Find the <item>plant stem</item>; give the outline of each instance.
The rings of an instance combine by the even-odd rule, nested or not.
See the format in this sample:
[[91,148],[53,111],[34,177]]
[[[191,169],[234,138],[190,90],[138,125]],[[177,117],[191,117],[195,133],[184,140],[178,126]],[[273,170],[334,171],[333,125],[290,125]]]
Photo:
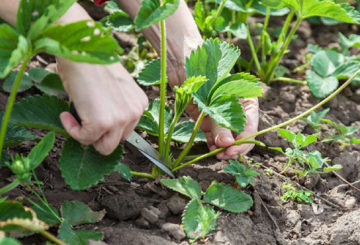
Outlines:
[[151,179],[155,179],[154,176],[150,175],[152,174],[138,172],[132,171],[131,170],[131,175],[135,176],[148,178]]
[[18,88],[21,81],[21,79],[24,73],[28,63],[31,58],[31,55],[28,55],[24,60],[19,71],[17,75],[8,100],[6,110],[2,122],[0,134],[0,160],[1,158],[2,150],[4,145],[5,137],[9,120],[15,100]]
[[222,1],[219,7],[218,8],[214,18],[213,18],[211,22],[211,26],[214,27],[216,22],[216,21],[222,12],[222,11],[227,0],[222,0]]
[[204,111],[202,111],[198,117],[197,121],[196,122],[191,136],[188,142],[183,150],[180,154],[179,156],[173,164],[173,168],[175,168],[182,162],[184,158],[188,153],[190,149],[191,148],[201,124],[202,120],[204,119],[205,115]]
[[[260,135],[277,129],[288,125],[298,120],[314,111],[329,101],[342,91],[342,90],[350,84],[354,78],[360,74],[360,70],[358,70],[353,76],[346,81],[346,82],[330,95],[319,103],[303,113],[298,116],[278,125],[263,130],[259,132],[255,133],[243,138],[236,141],[235,141],[233,145],[240,145],[245,143],[248,139],[253,138]],[[228,148],[219,148],[213,151],[202,155],[175,168],[172,171],[174,172],[180,169],[193,163],[208,157],[210,157],[215,155],[226,150]]]
[[21,181],[17,179],[11,183],[10,184],[5,186],[0,189],[0,196],[9,191],[15,188],[20,184],[21,184]]
[[56,237],[50,233],[46,231],[42,230],[44,231],[40,231],[39,233],[53,242],[59,245],[66,245],[66,243],[64,243],[64,242],[60,240]]
[[[166,92],[166,84],[167,80],[166,75],[166,37],[165,22],[163,19],[160,24],[161,28],[161,70],[160,91],[160,103],[159,124],[159,150],[160,154],[164,156],[164,141],[165,137],[164,126],[165,108]],[[162,5],[165,2],[163,1]]]
[[308,84],[307,81],[304,81],[290,78],[284,77],[278,77],[271,81],[272,82],[278,81],[283,82],[293,83],[302,85],[306,85]]
[[269,83],[271,81],[274,74],[274,71],[277,66],[284,55],[292,39],[293,35],[294,35],[303,19],[300,17],[298,17],[295,23],[285,41],[285,42],[280,50],[280,52],[276,55],[274,59],[269,61],[269,68],[266,73],[266,75],[264,81],[265,83]]
[[[169,129],[168,132],[166,142],[165,148],[165,152],[164,156],[167,158],[168,158],[170,150],[170,146],[173,132],[174,132],[174,130],[177,120],[178,122],[179,116],[175,115],[173,119]],[[170,160],[172,159],[167,159]]]
[[[249,23],[246,23],[247,33],[247,38],[252,55],[253,60],[254,59],[257,71],[260,76],[262,72],[261,70],[261,66],[259,60],[257,56],[257,53],[254,46],[250,32],[250,30],[248,24]],[[251,70],[251,67],[250,68]]]

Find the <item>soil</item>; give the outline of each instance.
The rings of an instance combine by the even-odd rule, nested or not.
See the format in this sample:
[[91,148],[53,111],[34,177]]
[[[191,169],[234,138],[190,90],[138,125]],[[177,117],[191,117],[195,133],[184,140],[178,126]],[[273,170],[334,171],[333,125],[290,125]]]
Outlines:
[[[312,174],[299,181],[299,185],[310,190],[315,194],[313,204],[283,203],[280,198],[283,193],[282,186],[283,182],[294,183],[296,177],[290,173],[280,176],[281,166],[287,159],[268,148],[256,147],[248,156],[246,161],[259,164],[258,173],[254,186],[249,187],[244,190],[254,198],[254,205],[248,213],[236,214],[223,211],[217,222],[217,229],[206,238],[195,243],[209,245],[288,244],[295,245],[344,244],[351,245],[360,244],[360,192],[346,184],[333,174]],[[160,185],[159,180],[149,181],[147,179],[133,178],[132,182],[125,181],[116,173],[111,174],[101,183],[85,191],[73,191],[65,184],[60,172],[58,161],[63,140],[58,138],[56,146],[36,172],[40,180],[44,182],[44,189],[50,203],[57,208],[66,200],[78,200],[86,203],[94,210],[106,210],[107,214],[101,222],[85,227],[104,232],[104,241],[92,244],[127,245],[152,245],[189,244],[181,225],[181,214],[188,200]],[[260,130],[275,125],[297,115],[319,102],[311,94],[307,87],[282,83],[274,83],[270,87],[264,86],[265,95],[260,100]],[[286,56],[283,63],[290,69],[303,64],[303,55],[308,52],[306,43],[316,43],[322,46],[337,46],[338,31],[348,34],[357,31],[357,27],[350,25],[341,25],[328,27],[312,25],[304,21],[298,32],[299,38],[292,43],[290,55]],[[360,180],[360,146],[347,146],[343,148],[336,144],[317,144],[313,147],[332,160],[332,164],[342,164],[344,168],[336,173],[351,183]],[[345,90],[322,109],[330,107],[329,119],[349,125],[360,126],[360,88],[351,87]],[[225,161],[219,161],[214,158],[210,158],[180,170],[179,176],[190,176],[200,182],[204,191],[214,179],[232,185],[235,180],[222,169],[229,164]],[[151,164],[143,157],[125,145],[126,152],[124,162],[134,170],[151,171]],[[277,132],[271,132],[257,138],[267,145],[286,148],[289,144],[280,138]],[[296,132],[312,133],[311,129],[301,120],[287,127]],[[7,184],[12,178],[9,170],[1,169],[0,176],[0,186]],[[31,196],[28,190],[20,187],[9,193],[10,199],[22,195]],[[23,244],[46,244],[42,238],[36,235],[23,240]],[[12,150],[27,153],[34,143],[26,142]],[[207,151],[206,145],[198,144],[195,148],[195,153],[199,154]],[[32,66],[45,66],[36,58],[32,61]],[[291,74],[299,79],[303,78],[303,74]],[[54,59],[45,57],[47,63],[51,64]],[[149,94],[156,95],[159,91],[151,90]],[[360,183],[354,185],[360,189]],[[43,132],[36,131],[37,136]],[[248,46],[241,47],[244,51]],[[55,235],[57,230],[51,230]],[[1,94],[0,99],[5,96]]]

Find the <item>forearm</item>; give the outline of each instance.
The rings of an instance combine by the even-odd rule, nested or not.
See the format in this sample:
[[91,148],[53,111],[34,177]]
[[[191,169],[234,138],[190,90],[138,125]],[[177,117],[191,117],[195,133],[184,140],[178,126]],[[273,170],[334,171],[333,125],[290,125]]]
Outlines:
[[[178,72],[184,69],[184,62],[186,57],[189,56],[192,50],[196,49],[196,47],[202,44],[202,38],[194,20],[184,0],[180,0],[180,6],[176,12],[166,20],[167,41],[168,69],[169,79],[172,86],[178,85],[185,80],[185,71]],[[150,42],[158,53],[160,53],[160,25],[154,25],[141,31]],[[134,0],[130,1],[126,0],[118,0],[120,4],[129,15],[134,19],[141,5],[141,0]]]
[[[14,26],[16,25],[16,17],[18,8],[20,1],[21,0],[0,0],[0,17],[10,24]],[[87,13],[79,4],[75,3],[57,22],[57,24],[64,24],[78,21],[87,19],[91,19],[89,15]]]

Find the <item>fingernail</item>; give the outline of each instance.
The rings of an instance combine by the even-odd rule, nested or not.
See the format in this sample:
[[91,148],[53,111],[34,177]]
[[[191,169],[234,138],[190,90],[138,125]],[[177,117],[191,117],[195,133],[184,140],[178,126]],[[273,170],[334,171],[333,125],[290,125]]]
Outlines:
[[220,139],[220,143],[221,142],[225,144],[228,144],[233,142],[233,138],[229,137],[230,136],[226,136],[224,137],[220,137],[219,141]]

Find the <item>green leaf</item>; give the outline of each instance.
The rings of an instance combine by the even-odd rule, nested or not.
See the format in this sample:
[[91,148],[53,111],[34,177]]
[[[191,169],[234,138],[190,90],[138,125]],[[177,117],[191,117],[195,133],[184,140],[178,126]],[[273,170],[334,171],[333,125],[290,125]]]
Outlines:
[[205,29],[205,24],[206,14],[204,6],[201,0],[197,0],[197,1],[194,8],[194,19],[198,27],[201,31],[204,31]]
[[[338,67],[337,68],[332,75],[333,76],[334,76],[338,79],[343,80],[347,79],[351,77],[359,70],[360,70],[360,64],[359,60],[355,59],[351,59]],[[358,86],[360,85],[360,75],[358,75],[352,82],[353,85]]]
[[[59,224],[61,222],[54,216],[54,212],[57,215],[59,215],[57,210],[52,206],[49,204],[48,203],[46,207],[43,203],[39,202],[41,203],[36,203],[32,208],[37,215],[40,220],[51,226]],[[50,207],[51,211],[50,211],[48,207]]]
[[187,77],[205,76],[209,80],[197,92],[204,102],[206,100],[208,95],[212,87],[217,81],[225,78],[233,67],[240,55],[240,51],[236,47],[228,45],[227,43],[218,39],[208,39],[199,47],[191,53],[190,57],[186,58],[185,66]]
[[317,16],[326,17],[334,19],[348,23],[352,23],[356,24],[359,23],[359,12],[355,11],[353,7],[345,3],[338,4],[333,1],[329,0],[262,0],[261,2],[265,5],[272,8],[279,8],[288,7],[293,10],[294,10],[297,15],[302,18],[308,18],[312,16]]
[[183,214],[182,221],[184,228],[185,234],[186,232],[187,237],[194,241],[200,238],[203,238],[211,231],[215,230],[217,217],[218,218],[221,213],[216,211],[212,208],[208,206],[204,206],[199,200],[193,200],[188,203]]
[[94,223],[98,222],[102,220],[105,214],[105,210],[103,210],[99,212],[95,212],[90,209],[87,205],[81,202],[77,201],[66,201],[66,202],[62,204],[61,209],[62,216],[70,225],[74,226],[84,224]]
[[360,35],[355,34],[351,34],[348,38],[340,32],[339,33],[339,40],[341,45],[342,51],[344,51],[351,48],[356,47],[360,48]]
[[327,108],[322,111],[318,113],[317,113],[314,111],[312,111],[308,117],[300,119],[306,122],[312,127],[316,130],[318,130],[322,128],[321,124],[320,126],[321,119],[323,119],[328,112],[329,112],[330,108]]
[[199,76],[197,77],[191,77],[186,80],[180,87],[175,86],[174,90],[176,95],[175,98],[175,104],[174,108],[175,114],[175,118],[179,118],[185,110],[192,97],[192,93],[196,92],[207,80],[204,76]]
[[223,96],[230,95],[235,96],[238,98],[247,98],[258,97],[262,96],[262,87],[253,82],[246,81],[242,80],[236,80],[224,84],[217,88],[212,95],[211,99],[209,100],[211,101],[215,100]]
[[15,67],[28,55],[29,51],[28,43],[25,37],[17,34],[17,33],[13,28],[6,24],[1,24],[0,27],[0,78],[6,77],[14,67]]
[[43,68],[32,68],[28,70],[28,75],[30,79],[36,82],[40,82],[46,77],[50,74],[54,74]]
[[336,77],[331,76],[329,77],[323,78],[318,75],[314,72],[310,70],[309,69],[306,73],[306,78],[310,89],[315,98],[323,98],[327,96],[332,93],[335,89],[337,89],[339,83]]
[[126,165],[122,163],[120,163],[115,167],[115,171],[116,171],[124,178],[129,181],[131,181],[131,169]]
[[341,54],[335,51],[331,50],[324,50],[317,52],[313,57],[311,62],[313,70],[322,77],[326,77],[333,73],[336,69],[336,68],[344,63],[345,59],[345,57]]
[[74,190],[82,190],[96,184],[104,178],[104,176],[114,171],[122,158],[123,149],[120,145],[113,153],[108,156],[104,156],[99,153],[91,146],[87,147],[82,147],[79,143],[72,139],[68,139],[65,143],[60,160],[60,167],[61,171],[66,183]]
[[269,149],[277,151],[283,154],[285,154],[285,153],[281,147],[269,147]]
[[[141,118],[137,126],[138,127],[146,131],[150,134],[156,136],[158,136],[159,128],[158,121],[159,123],[160,109],[160,101],[159,99],[155,99],[155,100],[151,102]],[[172,118],[171,111],[170,107],[166,106],[165,109],[165,122],[164,120],[165,126],[165,133],[168,132],[171,122]]]
[[246,39],[248,34],[247,31],[246,24],[244,23],[238,22],[226,27],[225,31],[229,31],[236,37],[240,39]]
[[224,168],[224,172],[232,174],[236,176],[237,183],[242,187],[246,187],[249,184],[253,184],[254,180],[254,177],[259,174],[258,173],[250,168],[244,165],[242,165],[237,161],[230,160],[230,165]]
[[287,140],[292,143],[296,141],[294,141],[296,136],[296,135],[290,131],[285,129],[281,129],[281,128],[278,130],[282,138],[283,138]]
[[229,96],[229,95],[218,98],[214,101],[212,101],[210,105],[207,107],[198,95],[199,94],[194,94],[194,102],[198,105],[199,109],[203,111],[213,119],[215,120],[217,124],[221,126],[231,130],[239,134],[243,131],[246,121],[246,117],[242,106],[239,102],[237,96]]
[[108,30],[102,27],[100,23],[88,20],[86,20],[64,25],[58,25],[49,27],[43,34],[41,39],[37,40],[34,45],[35,46],[35,50],[47,52],[51,54],[69,59],[73,61],[100,64],[109,64],[121,61],[119,55],[122,51],[115,39],[112,38]]
[[14,105],[13,111],[11,117],[11,122],[18,125],[30,128],[44,129],[45,130],[54,131],[65,136],[69,136],[63,128],[62,124],[59,117],[60,113],[64,111],[69,111],[70,107],[68,103],[53,96],[49,96],[45,95],[41,96],[35,95],[37,96],[28,97],[23,99],[19,102]]
[[66,93],[63,86],[62,81],[59,75],[54,73],[51,73],[45,77],[40,83],[35,83],[35,87],[37,88],[44,93],[48,95],[52,95],[65,98],[64,97],[66,96]]
[[134,24],[132,20],[128,14],[122,11],[116,11],[112,13],[104,19],[102,21],[105,25],[105,26],[110,28],[115,31],[120,32],[127,32],[134,28]]
[[[180,123],[175,126],[174,131],[171,139],[179,142],[184,143],[188,142],[190,138],[192,133],[195,126],[195,122],[189,121],[185,121],[181,123]],[[205,134],[200,130],[199,129],[195,137],[194,142],[207,142]]]
[[208,203],[213,205],[231,212],[239,213],[241,212],[245,212],[250,209],[253,204],[253,200],[252,200],[251,196],[229,186],[225,185],[222,183],[218,183],[214,180],[207,190],[204,196],[203,200]]
[[2,233],[0,230],[0,245],[21,245],[21,243],[20,243],[16,240],[13,238],[8,237],[4,237],[4,235],[2,238]]
[[36,30],[36,33],[32,30],[33,34],[38,34],[38,33],[42,31],[47,27],[52,24],[62,16],[63,16],[68,9],[77,1],[75,0],[44,0],[40,1],[32,0],[21,0],[17,14],[16,26],[17,30],[26,37],[30,29],[37,28],[40,26],[43,28]]
[[142,85],[147,86],[156,85],[160,84],[160,59],[155,59],[146,64],[146,66],[142,69],[137,78],[137,82]]
[[60,239],[68,244],[73,245],[88,245],[90,239],[91,240],[100,240],[102,239],[102,235],[100,232],[96,232],[88,230],[72,230],[71,225],[66,221],[64,221],[60,227],[59,232],[58,230],[58,235]]
[[48,229],[47,225],[38,219],[35,212],[29,208],[25,207],[19,202],[7,201],[0,203],[0,230],[7,232],[14,231],[20,231],[39,232]]
[[55,134],[54,132],[50,132],[42,138],[42,139],[31,151],[27,156],[30,161],[31,166],[31,170],[33,170],[37,168],[46,157],[51,149],[52,149],[55,141]]
[[[18,71],[10,73],[10,74],[6,79],[2,87],[4,91],[10,93],[12,89],[14,83],[18,74]],[[30,77],[25,74],[22,77],[17,91],[19,92],[23,92],[27,90],[33,86],[32,79],[31,81]]]
[[177,179],[161,179],[161,183],[165,185],[167,187],[182,194],[191,198],[200,200],[201,196],[201,188],[198,182],[194,181],[191,177],[181,177]]
[[328,167],[326,167],[323,169],[324,173],[326,173],[339,170],[343,168],[344,167],[340,164],[336,164]]
[[173,14],[177,9],[179,5],[179,0],[163,0],[163,4],[160,4],[160,0],[144,0],[141,2],[141,6],[134,21],[136,26],[136,30],[139,31],[142,29],[146,28],[161,21],[162,20],[164,20]]
[[[35,136],[28,131],[23,127],[15,125],[11,123],[9,123],[7,128],[4,145],[5,148],[15,146],[24,141],[33,140],[36,138]],[[5,112],[0,112],[0,120],[1,122],[3,117],[4,113]],[[1,162],[0,165],[1,167]]]

